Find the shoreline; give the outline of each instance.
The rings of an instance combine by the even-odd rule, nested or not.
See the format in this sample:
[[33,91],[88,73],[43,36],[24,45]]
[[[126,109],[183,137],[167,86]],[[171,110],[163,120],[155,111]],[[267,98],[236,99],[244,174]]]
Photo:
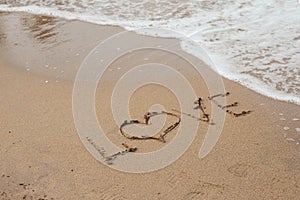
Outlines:
[[[73,80],[82,60],[95,44],[122,29],[115,27],[103,27],[77,21],[65,22],[64,20],[13,13],[1,18],[10,22],[29,20],[24,26],[31,25],[33,19],[39,23],[44,23],[41,30],[15,28],[1,32],[0,66],[1,132],[3,139],[0,143],[2,159],[0,165],[0,196],[9,199],[25,198],[82,199],[107,199],[111,198],[120,199],[168,199],[172,198],[187,199],[199,198],[232,199],[250,198],[257,199],[267,198],[271,199],[298,199],[300,183],[300,144],[300,135],[297,131],[299,120],[299,105],[283,102],[266,97],[227,79],[223,78],[226,90],[233,94],[228,97],[228,103],[236,101],[240,103],[235,111],[254,110],[247,116],[233,118],[229,115],[226,116],[223,132],[218,142],[210,154],[201,160],[197,156],[208,126],[201,122],[196,136],[188,150],[175,162],[163,169],[146,174],[133,174],[116,171],[98,162],[85,148],[79,138],[74,123],[72,111],[72,100]],[[105,75],[106,78],[97,89],[96,98],[97,117],[108,133],[109,138],[119,144],[123,141],[110,111],[110,94],[120,76],[140,58],[146,58],[161,60],[162,52],[142,51],[132,56],[128,55],[113,63]],[[149,86],[139,90],[133,95],[130,110],[137,119],[154,103],[160,103],[168,109],[178,106],[175,98],[167,88]],[[182,60],[163,54],[163,60],[184,74],[195,88],[197,96],[207,96],[208,92],[203,80],[194,74]],[[146,152],[161,148],[157,143],[129,142]],[[41,38],[39,33],[48,30],[42,37],[57,31],[53,36]],[[50,29],[59,23],[59,29]],[[287,141],[289,137],[296,141]],[[118,68],[122,62],[122,69]]]
[[[298,105],[300,105],[300,102],[298,96],[280,91],[273,88],[268,88],[271,86],[264,86],[263,89],[259,88],[259,85],[265,83],[261,80],[255,80],[259,82],[248,84],[250,83],[243,82],[242,79],[250,79],[254,77],[249,76],[248,77],[246,72],[243,76],[234,74],[230,71],[229,76],[225,69],[224,72],[225,73],[217,72],[217,69],[212,69],[216,72],[221,76],[227,79],[242,85],[260,94],[273,99],[280,101],[291,103]],[[43,16],[61,20],[61,21],[72,22],[77,22],[85,24],[90,24],[91,26],[110,27],[114,28],[119,32],[126,31],[133,32],[139,35],[139,34],[132,30],[128,30],[120,25],[108,24],[98,24],[95,22],[88,21],[81,19],[66,18],[59,16],[48,15],[32,13],[28,11],[24,11],[20,10],[21,11],[0,11],[0,13],[18,13],[26,15],[41,16]],[[154,36],[145,34],[145,36],[150,37],[158,37],[164,39],[170,38],[172,39],[179,40],[178,38],[174,37],[168,37]],[[185,50],[181,47],[183,51],[184,51],[189,54],[191,52]],[[240,78],[235,78],[236,76],[240,76]]]

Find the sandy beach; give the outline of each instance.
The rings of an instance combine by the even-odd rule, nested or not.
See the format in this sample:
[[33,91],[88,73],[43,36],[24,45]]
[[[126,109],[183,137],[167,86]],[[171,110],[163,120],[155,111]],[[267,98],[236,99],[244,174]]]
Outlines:
[[[235,112],[251,110],[249,115],[238,117],[226,116],[223,131],[215,147],[205,158],[199,160],[198,153],[208,127],[208,123],[200,122],[196,136],[188,150],[176,161],[163,169],[149,173],[126,173],[112,169],[98,161],[88,152],[79,137],[74,123],[72,107],[72,95],[75,76],[83,60],[98,43],[124,30],[118,27],[100,26],[74,20],[70,21],[56,18],[19,13],[4,13],[0,14],[0,131],[2,138],[0,142],[0,199],[149,199],[298,199],[300,195],[300,134],[299,129],[300,109],[299,105],[272,99],[261,95],[237,83],[224,79],[225,89],[231,93],[227,99],[228,103],[238,102],[240,106],[232,108]],[[131,57],[125,56],[114,62],[106,72],[97,89],[96,98],[97,117],[111,141],[122,148],[122,141],[137,147],[140,152],[149,152],[159,149],[168,144],[176,134],[176,129],[168,136],[166,143],[156,143],[152,141],[128,141],[119,134],[119,129],[113,118],[111,110],[111,93],[117,81],[135,63],[147,63],[149,58],[152,62],[159,61],[173,67],[185,75],[195,90],[198,97],[208,97],[209,93],[204,80],[175,56],[148,49],[139,51]],[[131,98],[130,111],[133,118],[141,118],[151,105],[160,103],[168,110],[179,107],[178,100],[167,87],[149,85],[137,90]],[[210,111],[210,101],[206,101],[207,110]],[[203,68],[210,68],[203,63]]]

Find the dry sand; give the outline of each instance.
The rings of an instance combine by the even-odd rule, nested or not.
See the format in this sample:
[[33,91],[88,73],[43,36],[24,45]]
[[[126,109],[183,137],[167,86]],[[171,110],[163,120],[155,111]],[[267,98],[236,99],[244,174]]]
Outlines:
[[[22,13],[0,13],[0,20],[0,112],[0,131],[1,135],[0,146],[0,199],[149,199],[300,199],[300,171],[299,134],[296,130],[300,122],[293,119],[299,118],[300,106],[274,100],[258,94],[229,80],[224,79],[226,90],[231,92],[227,102],[239,101],[240,105],[236,110],[252,110],[251,115],[235,118],[227,115],[223,132],[217,144],[209,155],[203,159],[198,159],[198,152],[208,125],[201,122],[195,139],[189,149],[176,162],[165,168],[154,172],[141,174],[131,174],[114,170],[97,161],[85,148],[79,138],[74,124],[72,110],[72,91],[75,74],[83,59],[92,48],[100,41],[115,33],[123,30],[117,27],[104,27],[76,21],[70,21],[40,16],[34,16]],[[123,71],[116,68],[120,63],[114,62],[97,90],[96,104],[99,121],[109,133],[108,137],[118,145],[123,141],[113,120],[110,109],[110,94],[115,83]],[[161,103],[168,109],[178,106],[178,102],[166,88],[155,86],[147,86],[134,93],[130,106],[133,117],[140,117],[154,103]],[[163,60],[186,75],[199,96],[207,96],[208,92],[202,79],[169,55],[164,55]],[[120,61],[124,70],[141,56],[149,54],[148,50],[139,52],[129,59]],[[162,147],[154,142],[133,143],[143,151],[150,151]],[[172,139],[173,132],[168,139]]]

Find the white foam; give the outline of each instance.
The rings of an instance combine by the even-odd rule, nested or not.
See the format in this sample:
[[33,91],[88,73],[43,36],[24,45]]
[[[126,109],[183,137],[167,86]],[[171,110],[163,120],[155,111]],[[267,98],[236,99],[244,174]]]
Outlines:
[[[262,1],[258,0],[214,1],[200,1],[188,0],[180,2],[176,0],[164,0],[152,2],[143,0],[134,0],[114,1],[100,0],[96,1],[88,0],[47,0],[42,2],[31,0],[21,0],[17,2],[13,0],[7,0],[5,5],[0,5],[0,11],[22,11],[37,14],[42,14],[60,17],[68,19],[76,19],[103,25],[119,25],[128,30],[134,30],[141,34],[164,37],[176,37],[182,40],[181,45],[182,49],[200,58],[223,76],[239,83],[260,93],[273,98],[300,104],[300,21],[300,4],[295,0],[268,0]],[[155,27],[152,31],[144,32],[136,29]],[[173,30],[172,34],[161,29]]]

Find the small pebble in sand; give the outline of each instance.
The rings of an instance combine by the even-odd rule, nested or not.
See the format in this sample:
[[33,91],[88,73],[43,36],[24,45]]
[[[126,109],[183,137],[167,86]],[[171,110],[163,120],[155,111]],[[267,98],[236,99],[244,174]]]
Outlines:
[[48,83],[50,81],[46,80],[45,79],[45,83]]
[[100,60],[101,64],[104,60],[102,59]]
[[9,130],[8,133],[11,133],[13,131]]
[[298,132],[300,132],[300,128],[296,128],[294,129]]
[[287,141],[291,141],[294,142],[296,140],[292,138],[286,138]]
[[76,52],[76,56],[79,56],[81,54],[77,53]]
[[119,67],[116,69],[120,70],[122,68]]
[[28,71],[30,71],[30,68],[25,69]]
[[282,114],[284,113],[279,113],[280,116],[284,115]]
[[120,51],[120,48],[117,48],[117,51]]
[[44,66],[47,68],[50,66],[47,64]]
[[298,118],[294,118],[291,120],[295,121],[299,121],[299,119]]
[[148,61],[150,59],[148,58],[144,58],[145,61]]
[[283,127],[283,130],[289,130],[291,128],[287,127]]

